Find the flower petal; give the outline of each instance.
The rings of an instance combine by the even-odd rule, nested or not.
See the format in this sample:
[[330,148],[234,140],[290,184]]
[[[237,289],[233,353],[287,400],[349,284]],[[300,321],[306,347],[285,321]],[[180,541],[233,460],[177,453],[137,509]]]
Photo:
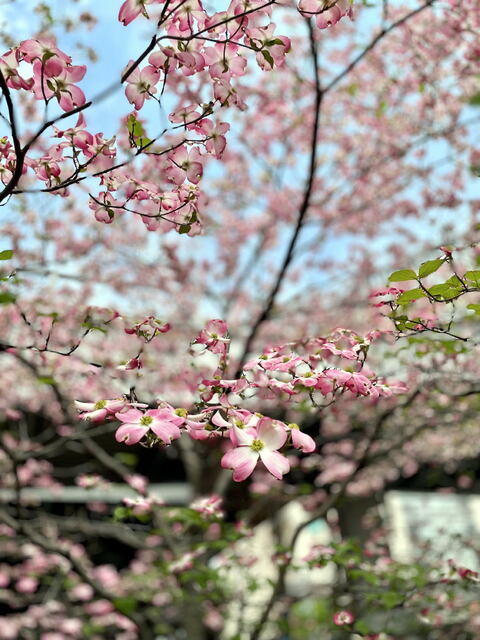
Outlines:
[[174,424],[170,422],[164,421],[155,420],[150,426],[151,431],[152,431],[167,444],[170,444],[172,440],[180,438],[181,434],[180,429]]
[[314,451],[316,447],[315,442],[309,435],[302,432],[299,429],[291,428],[292,443],[295,448],[300,449],[304,453],[310,453]]
[[235,426],[229,431],[231,441],[234,445],[241,446],[248,446],[252,443],[256,436],[256,432],[254,428],[245,429],[241,429]]
[[271,419],[267,418],[262,418],[258,424],[257,429],[258,433],[258,437],[264,444],[267,450],[277,450],[283,446],[287,438],[287,434],[285,429],[278,425],[275,425]]
[[115,417],[119,420],[125,423],[138,423],[143,415],[143,413],[137,409],[130,409],[125,412],[115,414]]
[[148,428],[137,424],[124,424],[118,428],[115,434],[115,439],[119,442],[123,442],[128,445],[134,444],[138,443],[148,430]]
[[229,451],[222,457],[221,464],[222,468],[229,468],[234,470],[233,476],[233,480],[238,482],[243,480],[250,476],[254,469],[258,460],[259,454],[248,447],[238,447]]
[[287,458],[277,451],[273,451],[266,449],[262,449],[260,452],[260,457],[265,466],[272,475],[278,479],[282,479],[282,476],[290,471],[290,465]]

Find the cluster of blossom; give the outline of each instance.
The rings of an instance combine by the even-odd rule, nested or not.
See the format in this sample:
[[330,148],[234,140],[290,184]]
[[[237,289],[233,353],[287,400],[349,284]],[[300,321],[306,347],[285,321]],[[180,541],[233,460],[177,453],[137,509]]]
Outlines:
[[[169,46],[161,46],[148,57],[148,65],[140,69],[131,61],[125,70],[127,84],[126,97],[139,111],[147,99],[155,97],[158,83],[165,83],[167,75],[178,69],[182,75],[189,76],[206,70],[212,82],[214,100],[223,105],[231,103],[239,107],[243,105],[231,83],[233,78],[245,75],[247,66],[247,58],[242,55],[243,50],[255,50],[257,62],[261,69],[269,70],[283,65],[286,53],[291,49],[290,38],[275,34],[276,25],[272,22],[261,24],[261,20],[270,20],[273,2],[257,0],[247,6],[239,0],[232,0],[226,10],[209,15],[199,0],[186,4],[182,3],[172,11],[168,20],[158,20],[165,30],[167,40],[171,38]],[[352,17],[352,4],[347,0],[334,0],[330,2],[322,0],[300,0],[299,9],[302,14],[308,16],[315,15],[318,28],[326,28],[335,24],[344,16]],[[148,16],[144,2],[129,0],[120,7],[119,20],[126,26],[140,15]],[[209,36],[205,38],[195,38],[205,33]],[[164,4],[162,0],[148,4]],[[182,117],[186,121],[187,108]]]
[[[125,616],[115,611],[112,604],[107,600],[91,600],[92,590],[87,584],[82,584],[77,590],[74,586],[70,593],[77,605],[75,617],[72,617],[71,609],[58,600],[49,600],[43,603],[30,605],[24,612],[2,617],[2,625],[0,631],[0,640],[17,640],[22,637],[25,632],[34,631],[41,633],[40,640],[68,640],[84,637],[83,632],[86,623],[94,624],[98,629],[106,632],[111,629],[115,629],[117,640],[135,640],[138,636],[137,630],[133,622]],[[89,602],[80,602],[84,599],[82,590],[88,595]],[[84,610],[80,610],[78,605],[82,605]]]
[[[315,15],[318,27],[322,29],[334,25],[344,16],[352,17],[352,2],[348,0],[300,0],[298,8],[303,15]],[[205,16],[201,0],[196,0],[193,4],[183,8],[176,19],[180,33],[191,30],[193,25],[187,14],[191,13],[198,23],[207,27],[217,22],[220,17],[241,15],[245,10],[243,3],[236,0],[231,2],[227,11],[219,13],[211,17]],[[164,0],[126,0],[120,7],[118,19],[126,26],[140,16],[150,18],[145,5],[159,5],[164,4]],[[255,4],[260,10],[272,3],[256,0]]]
[[449,573],[449,577],[444,578],[442,582],[449,582],[454,581],[460,579],[468,582],[469,581],[476,583],[480,582],[480,576],[478,572],[462,566],[458,566],[456,562],[452,559],[448,559]]
[[[192,119],[188,124],[184,122],[185,132],[180,139],[176,138],[164,149],[158,149],[150,140],[144,149],[141,144],[136,153],[141,151],[146,158],[144,172],[147,173],[154,169],[159,178],[154,182],[138,178],[130,171],[115,168],[103,174],[100,180],[104,190],[96,195],[90,194],[89,205],[98,221],[109,224],[114,221],[116,213],[129,212],[139,216],[147,228],[152,231],[156,230],[167,231],[173,228],[181,233],[198,234],[201,230],[201,220],[200,211],[205,203],[205,197],[198,185],[203,175],[204,164],[209,156],[220,159],[226,145],[225,133],[230,129],[228,124],[203,117],[204,111],[200,106],[199,111],[191,110],[190,115]],[[170,118],[173,123],[181,121],[181,114],[171,114]],[[145,138],[134,138],[134,144],[143,142]],[[196,138],[187,138],[189,132],[196,134]],[[135,123],[137,116],[134,112]]]
[[[38,545],[18,539],[16,532],[8,527],[1,525],[0,532],[2,555],[7,561],[0,563],[0,588],[4,594],[9,589],[14,595],[18,612],[10,615],[2,615],[2,623],[0,627],[0,640],[15,640],[33,633],[43,640],[63,640],[83,637],[84,622],[89,619],[100,628],[112,626],[118,630],[116,637],[126,640],[132,640],[136,637],[135,628],[131,620],[116,611],[111,602],[97,598],[92,587],[78,578],[72,570],[69,561],[59,553],[48,553]],[[120,581],[115,569],[108,565],[100,565],[92,570],[92,579],[109,588]],[[55,575],[62,575],[68,587],[63,594],[61,601],[55,598],[45,599],[45,592]],[[78,558],[85,556],[82,545],[58,539],[58,550],[69,548],[70,552]]]
[[347,16],[353,18],[353,10],[351,0],[337,0],[332,2],[320,0],[300,0],[298,7],[300,12],[307,17],[315,16],[315,21],[318,28],[324,29],[334,25],[343,17]]
[[[161,178],[155,183],[135,179],[129,172],[120,170],[124,163],[116,160],[115,138],[105,139],[102,133],[90,134],[81,113],[75,127],[62,131],[54,127],[54,136],[63,140],[43,149],[40,158],[25,153],[39,134],[28,143],[19,157],[15,139],[2,138],[0,145],[0,178],[6,187],[31,168],[46,190],[59,195],[68,196],[68,187],[85,178],[87,167],[100,179],[103,189],[96,195],[91,194],[90,207],[98,221],[110,224],[118,211],[127,211],[139,215],[149,230],[176,231],[193,235],[201,231],[200,212],[204,197],[198,186],[207,157],[221,158],[225,148],[229,123],[209,119],[216,109],[232,105],[244,109],[246,105],[233,81],[247,72],[247,57],[243,54],[253,50],[258,64],[264,71],[282,66],[291,45],[289,38],[277,35],[271,17],[273,3],[259,0],[246,6],[238,0],[232,0],[226,11],[209,14],[198,0],[186,4],[182,3],[169,12],[161,12],[157,27],[163,31],[144,66],[132,60],[127,64],[122,75],[127,100],[139,111],[148,99],[154,98],[160,101],[166,86],[173,87],[185,77],[200,74],[211,83],[211,100],[192,92],[193,104],[180,104],[169,117],[173,129],[184,129],[185,137],[172,139],[170,146],[159,150],[154,141],[143,136],[143,126],[137,125],[137,112],[128,117],[131,147],[146,156]],[[54,97],[65,114],[82,111],[90,105],[77,83],[83,79],[87,68],[83,65],[73,65],[71,57],[59,49],[52,38],[27,39],[0,56],[0,68],[7,90],[26,91],[47,106]],[[330,1],[310,0],[298,9],[305,15],[316,15],[318,27],[324,28],[337,22],[345,15],[351,16],[351,5],[345,0]],[[119,20],[126,26],[140,15],[148,17],[146,5],[160,5],[164,2],[128,0],[120,7]],[[188,138],[188,133],[201,137]]]
[[[312,338],[267,349],[262,355],[244,365],[245,379],[250,388],[264,389],[275,394],[284,393],[291,397],[307,392],[314,403],[327,396],[331,397],[347,391],[355,395],[368,396],[375,399],[381,396],[390,396],[397,391],[404,391],[404,387],[398,383],[388,385],[377,379],[364,363],[370,344],[383,333],[377,331],[369,333],[364,337],[347,330],[339,329],[327,338]],[[349,366],[345,367],[332,366],[331,362],[333,357],[350,362]],[[224,386],[220,380],[219,386]]]
[[[0,69],[9,88],[17,90],[21,89],[33,92],[36,100],[42,100],[47,104],[54,96],[62,110],[66,112],[85,104],[86,100],[84,93],[75,83],[82,80],[86,72],[86,67],[82,65],[72,65],[72,58],[57,48],[52,40],[42,39],[43,40],[31,39],[21,42],[18,47],[11,49],[0,57]],[[26,66],[32,75],[28,78],[20,73],[20,63],[28,63],[21,65],[23,74]]]
[[190,508],[205,516],[209,517],[224,518],[224,513],[222,509],[222,498],[215,494],[205,497],[198,498],[190,504]]
[[233,470],[234,481],[242,481],[249,477],[260,460],[275,478],[281,479],[290,469],[289,459],[280,451],[288,444],[304,453],[315,451],[315,441],[294,423],[286,423],[240,407],[239,403],[249,394],[267,391],[276,394],[285,394],[289,397],[317,392],[323,397],[330,396],[333,400],[337,394],[348,392],[358,396],[368,396],[374,399],[404,390],[403,385],[389,386],[364,373],[329,367],[326,361],[336,355],[362,368],[370,343],[381,334],[377,332],[361,337],[349,331],[339,329],[328,338],[315,338],[270,349],[245,365],[239,378],[231,380],[221,378],[228,364],[227,356],[230,344],[227,325],[222,319],[209,320],[193,342],[219,357],[220,365],[212,379],[203,379],[199,387],[200,400],[193,413],[184,408],[176,408],[160,400],[156,409],[138,402],[132,402],[125,397],[90,403],[76,402],[82,418],[95,422],[114,418],[122,423],[115,433],[116,441],[131,445],[141,443],[147,446],[158,444],[169,445],[185,432],[195,441],[222,437],[226,451],[221,460],[222,467]]
[[171,330],[171,326],[169,323],[165,323],[158,319],[152,316],[149,316],[132,327],[127,327],[123,330],[129,335],[135,335],[146,343],[151,342],[154,338],[160,334],[166,333]]

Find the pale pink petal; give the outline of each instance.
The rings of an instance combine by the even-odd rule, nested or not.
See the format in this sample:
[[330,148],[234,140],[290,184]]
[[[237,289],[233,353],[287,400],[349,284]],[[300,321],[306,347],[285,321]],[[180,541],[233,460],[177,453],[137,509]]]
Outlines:
[[81,411],[90,411],[94,409],[96,405],[92,402],[86,402],[76,401],[75,399],[74,403],[77,409]]
[[218,411],[213,415],[211,421],[215,426],[222,427],[230,428],[231,427],[231,423],[224,419]]
[[65,66],[59,58],[54,57],[49,59],[43,63],[43,73],[45,77],[51,77],[58,76],[65,70]]
[[148,427],[135,424],[136,425],[128,424],[124,424],[118,428],[115,434],[115,439],[119,442],[124,442],[128,445],[138,443],[148,430]]
[[226,453],[221,460],[221,464],[223,468],[230,468],[234,470],[233,477],[232,475],[234,481],[241,482],[251,475],[255,467],[258,460],[259,454],[248,447],[238,447]]
[[280,448],[284,445],[287,438],[287,434],[285,429],[279,426],[274,425],[271,419],[267,418],[262,418],[257,426],[258,436],[268,450],[276,450]]
[[102,421],[106,418],[108,411],[104,408],[83,413],[79,416],[81,419],[88,420],[92,422],[98,422]]
[[305,453],[310,453],[314,451],[316,447],[314,440],[308,435],[302,432],[298,429],[293,428],[291,431],[292,439],[293,446],[298,449]]
[[203,174],[203,167],[201,163],[197,162],[192,162],[188,168],[186,173],[188,180],[194,184],[197,184],[200,180]]
[[115,416],[117,419],[125,423],[135,423],[139,421],[143,415],[143,413],[137,409],[132,408],[125,412],[121,413],[116,413]]
[[227,323],[223,320],[219,319],[212,319],[206,323],[205,329],[209,334],[215,333],[221,336],[223,336],[227,333],[228,329]]
[[248,446],[252,443],[256,436],[256,430],[253,428],[245,429],[241,429],[235,426],[230,432],[230,438],[234,445],[244,445]]
[[172,423],[177,426],[181,425],[185,422],[185,418],[175,414],[173,410],[168,408],[159,408],[161,409],[150,410],[146,412],[146,414],[164,422]]
[[233,480],[237,482],[241,482],[250,476],[254,469],[256,465],[256,461],[252,458],[247,461],[242,465],[241,465],[234,470],[232,477]]
[[212,436],[212,432],[198,429],[193,429],[189,431],[189,437],[190,437],[195,440],[205,440],[211,437]]
[[155,85],[159,81],[160,75],[159,71],[154,67],[149,65],[142,70],[140,76],[141,81],[145,81],[151,86]]
[[119,11],[118,20],[126,26],[136,18],[142,11],[142,7],[134,0],[126,0],[121,6]]
[[248,447],[237,447],[230,450],[222,457],[221,463],[221,467],[229,469],[233,469],[244,464],[249,461],[253,460],[255,466],[257,459],[258,461],[259,454]]
[[145,101],[145,93],[139,93],[137,88],[134,84],[130,84],[125,88],[125,93],[127,98],[130,103],[134,104],[135,108],[138,110],[142,108]]
[[278,479],[279,479],[290,470],[290,465],[286,457],[276,451],[272,451],[267,449],[262,449],[260,452],[260,457],[265,466],[272,475]]
[[81,81],[85,75],[87,68],[85,65],[73,65],[66,68],[66,74],[67,72],[69,82],[75,83]]
[[150,426],[151,431],[152,431],[167,444],[170,444],[173,439],[178,439],[181,434],[180,429],[175,425],[173,423],[167,422],[154,421]]

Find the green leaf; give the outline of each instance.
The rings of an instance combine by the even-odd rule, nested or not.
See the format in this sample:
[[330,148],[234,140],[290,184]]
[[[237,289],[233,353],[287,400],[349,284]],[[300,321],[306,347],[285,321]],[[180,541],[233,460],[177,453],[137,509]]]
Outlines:
[[387,104],[385,101],[381,101],[378,106],[375,114],[377,118],[378,118],[382,117],[385,113],[387,108]]
[[414,288],[403,293],[397,298],[396,302],[401,305],[408,304],[413,301],[421,298],[426,297],[426,293],[422,289],[418,288]]
[[91,331],[98,331],[104,334],[108,332],[106,328],[99,326],[95,324],[89,320],[87,320],[83,322],[81,326],[86,328],[90,330]]
[[146,138],[145,131],[143,125],[139,122],[133,114],[130,114],[127,119],[127,128],[130,136],[137,147],[142,148],[150,144],[153,141],[147,137]]
[[114,509],[113,515],[113,519],[116,521],[120,521],[128,517],[129,517],[129,510],[125,507],[124,507],[119,506]]
[[385,607],[389,609],[393,608],[402,602],[403,602],[404,598],[402,594],[392,591],[387,591],[381,595],[381,600]]
[[369,634],[370,630],[370,628],[366,622],[362,620],[358,620],[355,624],[354,630],[355,629],[359,633],[363,635],[365,635]]
[[458,288],[463,288],[463,282],[455,275],[453,275],[445,282],[451,286]]
[[191,225],[189,224],[184,224],[180,225],[178,233],[181,234],[187,234],[191,229]]
[[38,382],[48,385],[52,385],[52,386],[56,384],[56,382],[54,378],[50,376],[43,376],[37,378]]
[[8,260],[12,258],[13,254],[13,250],[2,250],[4,251],[0,251],[0,260]]
[[468,100],[468,104],[472,106],[480,106],[480,92],[473,96]]
[[140,136],[137,140],[138,147],[143,148],[149,146],[152,142],[152,140],[147,137],[143,136],[141,138]]
[[127,119],[127,128],[130,134],[134,137],[139,137],[144,135],[144,130],[142,125],[136,118],[134,114],[130,114]]
[[419,268],[418,274],[421,279],[437,271],[441,267],[445,260],[446,259],[438,259],[430,260],[422,263]]
[[469,282],[473,282],[474,286],[480,287],[480,272],[479,270],[476,270],[472,271],[467,271],[464,276]]
[[268,50],[263,49],[261,52],[266,61],[270,64],[270,65],[273,70],[274,65],[274,61],[272,56]]
[[113,456],[117,459],[123,464],[128,466],[133,467],[137,464],[138,460],[138,455],[128,452],[118,452]]
[[129,616],[137,610],[138,603],[136,599],[132,597],[120,597],[113,599],[112,603],[117,611],[124,614],[124,615]]
[[17,297],[13,294],[9,292],[1,292],[0,295],[0,304],[9,304],[15,302],[16,298]]
[[446,283],[442,283],[442,284],[433,285],[432,287],[428,288],[428,291],[432,296],[437,297],[443,297],[444,294],[452,290],[450,285]]
[[417,280],[417,275],[413,270],[409,269],[404,269],[393,272],[388,279],[390,282],[396,282],[413,280]]
[[446,282],[438,285],[434,285],[428,289],[429,294],[436,298],[441,298],[445,300],[449,300],[455,298],[462,292],[463,286],[457,277],[454,276]]
[[475,312],[475,315],[480,315],[480,304],[468,304],[466,308]]

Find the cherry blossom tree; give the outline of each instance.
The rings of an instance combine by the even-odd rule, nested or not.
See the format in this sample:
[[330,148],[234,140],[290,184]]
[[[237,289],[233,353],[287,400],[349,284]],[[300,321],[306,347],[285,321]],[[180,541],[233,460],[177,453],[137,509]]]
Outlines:
[[[476,321],[478,314],[478,190],[479,14],[476,0],[352,3],[347,0],[234,0],[221,6],[193,0],[128,0],[112,4],[96,28],[101,8],[71,1],[67,14],[53,4],[38,4],[24,38],[14,20],[1,32],[5,50],[0,59],[1,120],[0,163],[2,230],[0,308],[2,375],[0,462],[2,471],[1,539],[0,592],[4,609],[0,638],[55,640],[77,638],[186,638],[190,639],[347,638],[474,638],[480,624],[474,596],[478,574],[452,561],[406,565],[392,558],[375,506],[365,516],[360,539],[346,539],[342,514],[363,497],[378,503],[387,488],[401,485],[427,465],[443,470],[460,490],[472,486],[476,467],[478,372]],[[251,565],[261,559],[247,548],[257,524],[280,522],[284,507],[301,503],[305,517],[289,536],[278,526],[272,547],[264,550],[274,574],[257,577]],[[120,484],[125,494],[114,504],[98,498],[81,507],[59,509],[27,492],[34,487],[54,494],[75,485],[96,496]],[[108,74],[89,84],[103,22],[133,36],[137,54],[108,45]],[[335,568],[334,586],[299,598],[288,586],[296,571]],[[149,485],[181,479],[189,484],[189,506],[165,504]],[[310,524],[327,519],[333,538],[299,557],[299,540]],[[323,602],[319,615],[302,613],[302,600]]]

